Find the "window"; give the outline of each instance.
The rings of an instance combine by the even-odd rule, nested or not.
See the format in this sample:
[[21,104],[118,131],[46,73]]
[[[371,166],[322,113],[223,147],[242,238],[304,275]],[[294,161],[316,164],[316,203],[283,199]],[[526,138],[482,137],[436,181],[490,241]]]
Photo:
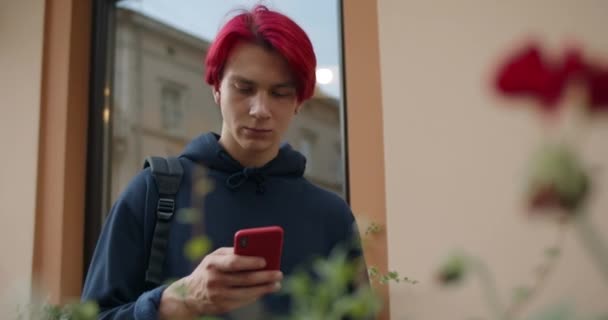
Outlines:
[[[141,168],[144,158],[150,155],[162,156],[179,154],[190,140],[204,132],[213,131],[219,133],[222,121],[220,111],[213,99],[212,90],[203,81],[204,69],[203,61],[210,43],[233,9],[248,8],[260,2],[256,0],[235,0],[229,1],[199,0],[105,0],[94,2],[96,19],[93,53],[93,84],[89,131],[87,199],[87,248],[90,255],[100,229],[100,222],[123,189]],[[270,0],[261,2],[292,17],[309,34],[317,55],[317,86],[314,96],[296,117],[285,140],[308,157],[306,178],[348,199],[348,194],[342,169],[346,167],[341,147],[338,157],[331,146],[337,136],[342,147],[345,134],[342,77],[341,0]]]
[[316,148],[316,144],[318,136],[315,132],[307,128],[301,128],[298,140],[298,146],[296,147],[301,154],[307,159],[306,172],[308,176],[314,176],[315,168],[315,160]]
[[160,118],[162,125],[162,129],[173,135],[182,136],[184,133],[184,122],[183,122],[185,110],[184,109],[184,99],[183,95],[184,89],[177,85],[169,83],[164,83],[161,88],[160,107]]

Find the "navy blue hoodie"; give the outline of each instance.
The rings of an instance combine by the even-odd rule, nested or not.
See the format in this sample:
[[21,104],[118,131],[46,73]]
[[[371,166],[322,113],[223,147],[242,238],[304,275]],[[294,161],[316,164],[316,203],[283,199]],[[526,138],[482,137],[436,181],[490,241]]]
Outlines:
[[[164,280],[178,279],[190,274],[198,262],[193,263],[185,257],[183,248],[189,239],[202,233],[210,239],[214,250],[220,247],[232,247],[234,234],[238,229],[280,224],[284,230],[284,243],[281,269],[287,278],[298,267],[303,266],[316,257],[326,257],[335,246],[357,239],[353,216],[347,204],[339,197],[310,183],[303,177],[306,161],[304,157],[287,144],[283,145],[275,158],[262,168],[244,168],[219,145],[217,134],[209,133],[200,136],[190,143],[179,158],[184,168],[184,174],[176,200],[177,211],[181,208],[203,208],[195,212],[202,214],[203,226],[182,222],[174,217],[172,222],[164,270]],[[162,293],[166,286],[152,287],[145,281],[145,277],[151,241],[156,219],[157,191],[149,169],[144,169],[133,179],[113,206],[100,236],[84,285],[82,300],[96,300],[101,310],[100,319],[157,319],[157,311]],[[202,201],[192,190],[194,173],[200,165],[204,166],[214,186]],[[270,294],[263,297],[262,304],[270,312],[285,312],[287,302],[276,294]]]

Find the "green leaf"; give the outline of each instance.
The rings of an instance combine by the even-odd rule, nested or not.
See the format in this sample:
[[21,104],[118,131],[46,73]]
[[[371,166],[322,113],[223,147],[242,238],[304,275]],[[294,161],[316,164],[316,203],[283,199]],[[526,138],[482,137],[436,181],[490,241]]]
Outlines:
[[404,276],[403,281],[414,285],[418,283],[418,281],[413,279],[410,279],[409,277],[405,277]]
[[[361,314],[374,315],[375,310],[379,310],[376,303],[375,294],[369,286],[358,287],[355,292],[348,291],[348,284],[356,280],[359,262],[348,259],[345,250],[334,250],[327,259],[320,259],[314,262],[312,266],[315,276],[307,272],[298,272],[290,276],[284,281],[285,285],[281,293],[289,295],[292,299],[292,307],[289,316],[284,319],[297,320],[310,320],[341,319],[352,313],[351,319],[365,319],[370,317],[360,317]],[[372,274],[380,274],[376,268],[372,267],[367,271]],[[367,289],[369,293],[365,294],[363,288]]]
[[549,258],[555,258],[559,256],[561,252],[560,248],[556,247],[545,248],[545,256]]
[[467,262],[466,258],[462,255],[458,254],[452,254],[441,267],[439,271],[439,279],[442,284],[451,284],[460,281],[465,276],[467,269]]
[[58,306],[52,305],[48,305],[48,304],[43,306],[42,311],[44,319],[59,319],[61,316],[62,312],[62,308]]
[[558,305],[553,305],[546,307],[536,314],[528,318],[528,320],[567,320],[576,319],[574,309],[570,305],[560,304],[556,304]]
[[365,235],[377,234],[381,232],[382,231],[382,227],[378,224],[374,222],[373,222],[366,228]]
[[200,195],[205,195],[209,193],[214,187],[213,181],[205,177],[200,177],[196,182],[193,189],[194,189],[195,194]]
[[562,144],[553,144],[544,146],[536,152],[533,158],[530,171],[529,186],[529,192],[532,197],[543,190],[548,188],[555,190],[560,206],[574,213],[576,209],[582,204],[589,192],[590,181],[589,176],[575,151]]
[[378,269],[376,267],[372,266],[368,268],[368,273],[370,277],[376,277],[379,273]]
[[529,295],[530,297],[531,292],[530,288],[521,286],[523,287],[518,287],[514,289],[513,294],[513,299],[516,301],[520,301],[528,299]]
[[177,211],[177,218],[180,223],[185,224],[195,224],[199,223],[202,219],[202,212],[199,210],[192,208],[184,208]]
[[90,301],[82,303],[78,304],[75,304],[72,311],[72,320],[92,320],[97,319],[97,315],[99,314],[99,306],[94,302]]
[[184,248],[184,253],[187,258],[191,261],[197,261],[201,259],[208,253],[211,248],[211,242],[207,237],[203,236],[198,236],[189,240],[186,244]]

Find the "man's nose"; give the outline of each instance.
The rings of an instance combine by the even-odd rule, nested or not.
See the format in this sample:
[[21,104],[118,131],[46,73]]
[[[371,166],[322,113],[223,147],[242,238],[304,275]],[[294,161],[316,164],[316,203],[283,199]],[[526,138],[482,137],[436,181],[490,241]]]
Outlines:
[[260,92],[253,97],[251,103],[250,110],[249,114],[256,118],[263,118],[261,119],[269,118],[271,114],[269,108],[269,103],[267,95],[264,93]]

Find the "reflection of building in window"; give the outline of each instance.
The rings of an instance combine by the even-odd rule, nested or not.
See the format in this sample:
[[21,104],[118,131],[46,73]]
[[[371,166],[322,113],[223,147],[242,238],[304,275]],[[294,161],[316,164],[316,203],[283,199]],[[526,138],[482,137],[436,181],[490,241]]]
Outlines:
[[[141,168],[144,157],[151,155],[174,155],[180,153],[188,141],[204,132],[211,131],[219,133],[222,121],[220,110],[214,102],[211,89],[203,81],[204,67],[203,60],[210,42],[192,36],[133,11],[119,8],[116,15],[117,27],[115,47],[114,86],[113,106],[117,112],[112,112],[112,142],[115,152],[112,159],[111,197],[108,201],[113,202],[131,179]],[[327,96],[318,90],[312,99],[306,102],[301,111],[296,117],[285,138],[295,148],[304,153],[308,160],[305,176],[312,182],[341,195],[343,191],[342,178],[338,178],[334,168],[341,165],[342,158],[332,147],[335,141],[341,141],[340,106],[338,100]]]
[[344,174],[345,176],[344,167],[344,160],[342,156],[342,144],[340,141],[336,141],[334,142],[333,143],[333,151],[335,159],[339,159],[339,161],[335,161],[331,164],[333,164],[332,170],[334,173],[334,180],[341,184],[344,182]]
[[128,9],[116,9],[116,36],[114,53],[113,106],[116,112],[112,112],[112,147],[115,152],[111,160],[111,199],[105,200],[111,203],[115,201],[119,193],[141,168],[144,157],[151,155],[174,155],[180,153],[190,139],[204,131],[218,131],[221,124],[221,115],[213,99],[211,89],[203,82],[204,66],[201,62],[207,51],[209,43]]
[[306,170],[309,172],[314,172],[315,150],[316,142],[317,144],[318,134],[307,128],[300,128],[300,135],[298,139],[298,144],[297,148],[300,153],[306,157],[307,161],[307,166]]
[[[311,100],[305,102],[287,134],[287,141],[294,141],[294,146],[307,157],[306,177],[314,183],[325,188],[341,194],[343,190],[342,163],[340,105],[337,99],[325,95],[318,89]],[[340,147],[336,153],[336,142]]]
[[185,88],[173,83],[167,82],[162,85],[161,90],[160,107],[162,128],[170,134],[178,136],[183,136],[185,132],[184,121],[185,106],[184,97]]

